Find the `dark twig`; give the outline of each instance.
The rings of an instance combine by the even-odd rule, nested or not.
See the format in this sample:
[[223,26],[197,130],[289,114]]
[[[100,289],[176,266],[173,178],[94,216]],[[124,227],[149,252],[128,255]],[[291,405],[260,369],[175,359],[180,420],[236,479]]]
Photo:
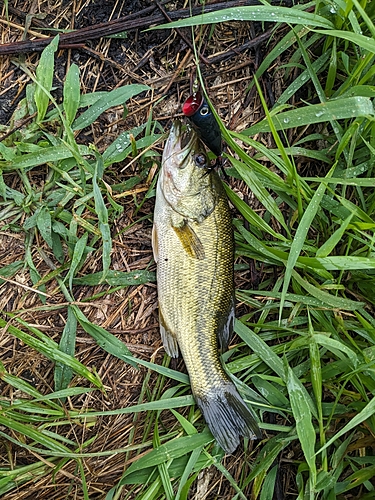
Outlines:
[[[25,21],[28,16],[28,14],[21,10],[8,4],[8,12],[21,19]],[[38,27],[46,29],[53,30],[50,26],[37,16],[33,16],[32,19],[32,24]],[[4,0],[0,0],[0,4],[4,4]],[[56,31],[57,34],[58,30],[54,30]]]
[[4,141],[7,138],[15,132],[23,127],[33,119],[37,114],[37,112],[34,113],[23,120],[16,126],[13,128],[9,130],[4,135],[0,136],[0,142]]
[[[192,51],[194,54],[194,47],[192,43],[184,34],[179,28],[174,28],[175,30],[182,39],[188,46]],[[170,17],[167,12],[158,0],[154,0],[154,1],[168,22],[172,21]],[[212,63],[198,51],[197,52],[198,56],[204,64],[208,65]]]
[[209,56],[208,59],[211,64],[214,64],[222,61],[228,58],[232,57],[245,50],[256,47],[270,38],[274,28],[273,28],[261,34],[255,38],[246,42],[240,46],[233,49],[227,51],[227,52],[216,55]]
[[[153,11],[156,7],[152,6],[143,10],[115,20],[90,26],[67,33],[60,34],[60,43],[59,47],[69,48],[71,44],[75,45],[85,43],[89,40],[92,40],[122,32],[142,28],[144,29],[162,24],[165,19],[163,14],[145,15]],[[52,37],[48,38],[17,42],[5,44],[0,44],[0,56],[5,55],[25,53],[40,52],[52,41]],[[232,1],[207,4],[204,7],[204,12],[214,12],[226,8],[232,8],[240,6],[257,5],[261,3],[257,0],[232,0]],[[191,15],[190,9],[175,10],[168,13],[171,20],[187,18]],[[192,14],[195,15],[201,14],[203,9],[199,6],[192,9]]]

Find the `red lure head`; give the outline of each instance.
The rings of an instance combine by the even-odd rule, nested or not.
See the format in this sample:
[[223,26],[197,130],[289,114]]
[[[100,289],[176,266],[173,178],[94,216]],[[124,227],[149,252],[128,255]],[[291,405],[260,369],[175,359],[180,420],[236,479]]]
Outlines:
[[183,105],[182,110],[184,115],[188,117],[192,116],[198,111],[202,104],[204,99],[203,98],[202,94],[199,92],[195,92],[197,93],[194,93],[190,96],[188,98]]

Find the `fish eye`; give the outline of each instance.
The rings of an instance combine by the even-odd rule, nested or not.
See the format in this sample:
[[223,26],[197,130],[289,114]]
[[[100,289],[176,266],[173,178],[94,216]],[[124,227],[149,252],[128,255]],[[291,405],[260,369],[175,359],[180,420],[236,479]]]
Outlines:
[[202,168],[206,167],[207,163],[207,159],[205,155],[203,153],[199,153],[194,156],[195,165],[200,168]]
[[202,106],[202,107],[200,111],[200,115],[203,116],[207,116],[209,113],[209,109],[207,105],[206,105]]

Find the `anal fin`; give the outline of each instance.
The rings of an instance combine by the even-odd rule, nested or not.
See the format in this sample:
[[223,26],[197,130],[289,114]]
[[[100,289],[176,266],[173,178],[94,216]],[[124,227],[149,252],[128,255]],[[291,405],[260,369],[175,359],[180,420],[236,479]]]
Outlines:
[[166,352],[169,356],[175,358],[179,356],[179,349],[177,339],[176,337],[167,327],[160,309],[159,310],[159,318],[160,332],[163,345]]
[[228,350],[228,346],[232,337],[234,328],[235,310],[235,301],[234,296],[232,298],[231,307],[228,315],[224,323],[217,333],[218,342],[220,347],[220,351],[224,352]]

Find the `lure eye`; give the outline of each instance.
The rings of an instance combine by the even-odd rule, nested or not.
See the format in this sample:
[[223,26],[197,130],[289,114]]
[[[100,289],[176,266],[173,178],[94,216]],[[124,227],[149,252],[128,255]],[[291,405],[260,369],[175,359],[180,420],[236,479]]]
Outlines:
[[207,164],[207,160],[206,156],[202,153],[198,153],[200,154],[196,154],[194,158],[195,164],[197,167],[201,168],[205,168]]
[[209,109],[207,105],[204,105],[200,110],[200,115],[203,116],[207,116],[209,113]]

